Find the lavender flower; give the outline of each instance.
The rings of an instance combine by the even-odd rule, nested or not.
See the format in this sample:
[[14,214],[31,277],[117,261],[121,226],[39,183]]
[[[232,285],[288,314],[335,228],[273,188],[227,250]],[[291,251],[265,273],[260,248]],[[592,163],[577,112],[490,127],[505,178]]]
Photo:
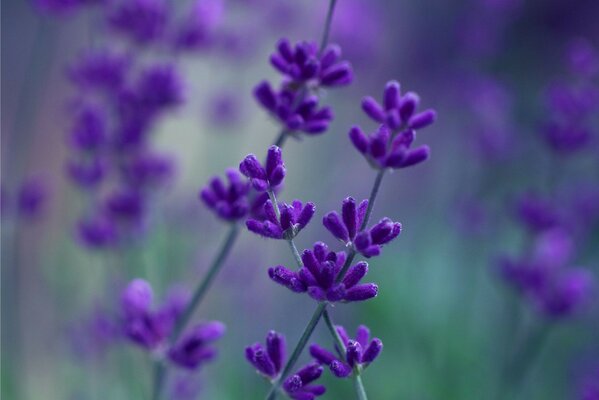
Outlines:
[[354,369],[360,370],[365,368],[377,358],[381,351],[383,346],[381,340],[377,338],[370,340],[370,331],[366,326],[360,325],[357,330],[356,339],[350,339],[345,330],[341,325],[335,327],[344,344],[345,348],[336,350],[345,354],[345,359],[339,358],[324,348],[316,344],[310,345],[310,353],[321,365],[327,365],[333,374],[340,378],[344,378],[350,375]]
[[106,210],[111,217],[118,221],[128,223],[136,223],[142,220],[146,212],[146,202],[144,196],[138,191],[130,189],[121,189],[111,193],[106,200]]
[[127,0],[125,1],[118,1],[109,11],[107,19],[114,32],[128,38],[136,44],[143,45],[156,41],[162,38],[165,32],[167,22],[169,17],[167,5],[164,0]]
[[378,294],[378,286],[373,283],[360,284],[361,279],[367,274],[368,266],[367,262],[360,262],[350,268],[342,279],[338,282],[340,272],[346,260],[346,252],[337,253],[330,251],[327,245],[318,241],[313,247],[313,250],[305,249],[301,256],[303,266],[297,273],[281,265],[269,268],[268,273],[271,279],[294,292],[301,293],[306,292],[316,301],[343,302],[365,301],[374,297]]
[[156,310],[152,310],[153,296],[153,292],[149,283],[141,279],[136,279],[129,283],[123,292],[121,299],[121,305],[123,312],[123,322],[125,335],[134,343],[149,350],[154,350],[166,340],[172,331],[175,322],[182,312],[185,305],[188,301],[189,297],[187,293],[177,292],[173,293],[164,303],[161,307]]
[[387,125],[393,131],[409,129],[410,130],[418,130],[432,124],[436,118],[436,112],[430,109],[417,113],[416,111],[420,102],[420,98],[415,92],[408,92],[402,95],[400,89],[400,84],[396,81],[389,81],[386,85],[384,92],[383,107],[373,98],[369,96],[365,97],[362,101],[362,109],[371,119],[379,123]]
[[124,163],[122,167],[122,173],[126,181],[133,187],[140,189],[154,188],[162,185],[171,179],[174,173],[174,167],[172,159],[170,157],[156,153],[144,152],[135,155]]
[[257,234],[267,238],[280,239],[284,239],[288,240],[293,238],[309,223],[315,212],[315,205],[309,201],[305,205],[299,200],[294,200],[291,205],[283,203],[277,206],[280,208],[280,221],[277,217],[272,202],[269,200],[263,205],[265,218],[261,220],[253,218],[247,219],[246,225],[249,230]]
[[428,146],[424,145],[414,149],[409,149],[415,138],[415,132],[412,130],[405,130],[394,136],[390,130],[386,125],[381,125],[375,132],[367,136],[358,126],[353,126],[349,132],[349,136],[354,146],[366,159],[373,167],[379,169],[390,168],[397,169],[409,167],[425,161],[430,157],[430,150]]
[[[245,350],[246,359],[254,366],[259,373],[272,380],[276,379],[280,374],[286,360],[286,355],[285,336],[274,331],[270,331],[267,336],[266,341],[266,349],[262,344],[258,343],[248,347]],[[326,392],[325,386],[310,384],[320,377],[323,371],[322,367],[315,363],[311,363],[299,369],[295,374],[290,375],[283,383],[283,388],[289,397],[296,400],[312,400]]]
[[241,173],[250,179],[253,186],[257,191],[263,191],[272,190],[282,184],[286,171],[282,158],[281,148],[273,145],[268,150],[266,163],[264,168],[255,155],[251,154],[246,157],[240,164],[239,169]]
[[303,96],[302,93],[287,88],[283,88],[279,91],[275,91],[268,82],[262,81],[254,90],[254,96],[260,104],[284,125],[285,129],[291,132],[300,131],[310,135],[317,135],[325,132],[333,118],[333,111],[328,107],[319,108],[319,100],[317,96]]
[[48,198],[48,189],[44,181],[39,177],[31,177],[24,181],[20,186],[17,193],[17,208],[20,215],[26,218],[35,218],[41,215]]
[[117,243],[118,239],[118,232],[116,227],[112,220],[102,215],[89,218],[81,219],[77,225],[76,235],[79,242],[88,248],[97,249],[109,248]]
[[341,54],[341,48],[337,45],[331,44],[326,47],[320,55],[316,42],[300,42],[293,46],[287,39],[283,38],[277,44],[277,51],[271,55],[270,60],[272,66],[292,81],[288,85],[295,86],[302,84],[307,84],[311,87],[323,86],[326,87],[344,86],[350,84],[353,80],[353,71],[350,63],[346,61],[339,61]]
[[192,6],[192,8],[184,20],[177,24],[173,39],[175,48],[178,50],[192,51],[207,48],[213,40],[214,30],[221,23],[224,5],[222,0],[196,0]]
[[531,192],[523,194],[516,203],[515,208],[516,215],[520,222],[533,232],[538,232],[549,229],[558,225],[560,218],[556,208],[551,203],[549,200],[545,199],[538,195]]
[[585,269],[569,267],[574,251],[574,242],[564,230],[551,230],[544,233],[537,238],[532,255],[528,258],[517,260],[509,258],[503,258],[500,262],[499,267],[503,278],[528,300],[530,300],[543,315],[552,318],[562,318],[573,314],[588,301],[593,287],[593,278]]
[[88,50],[81,54],[78,61],[67,70],[67,74],[70,80],[82,90],[97,90],[106,93],[114,93],[123,87],[126,77],[131,65],[131,61],[130,57],[122,53],[104,48],[98,49]]
[[228,186],[218,177],[213,177],[210,181],[200,192],[199,196],[206,206],[213,210],[218,217],[227,221],[236,221],[243,218],[248,214],[250,207],[248,196],[250,189],[249,183],[243,181],[240,174],[235,169],[228,169],[226,173],[228,180]]
[[101,183],[106,174],[107,166],[106,162],[101,157],[94,157],[88,160],[78,160],[80,161],[70,160],[66,166],[67,173],[73,183],[79,187],[85,189],[95,188]]
[[342,208],[342,217],[335,211],[330,212],[323,217],[323,224],[331,234],[344,243],[347,247],[352,247],[363,255],[368,258],[379,255],[384,244],[388,243],[397,237],[401,231],[401,224],[398,222],[394,222],[387,218],[383,218],[376,224],[370,228],[360,231],[363,223],[368,205],[368,200],[363,200],[358,206],[352,197],[348,197],[343,201]]
[[72,147],[77,150],[92,152],[98,151],[107,141],[107,131],[106,116],[103,110],[99,106],[88,104],[80,108],[76,113],[74,120],[73,126],[70,133],[70,142]]
[[178,343],[171,347],[168,353],[169,359],[177,365],[187,369],[196,369],[206,362],[213,360],[217,354],[217,350],[210,344],[223,336],[226,328],[221,322],[215,321],[201,323],[193,327],[183,334]]
[[140,75],[135,87],[135,93],[140,107],[147,112],[153,114],[157,112],[173,108],[183,103],[184,99],[184,85],[175,65],[170,63],[157,63],[147,67],[141,71]]

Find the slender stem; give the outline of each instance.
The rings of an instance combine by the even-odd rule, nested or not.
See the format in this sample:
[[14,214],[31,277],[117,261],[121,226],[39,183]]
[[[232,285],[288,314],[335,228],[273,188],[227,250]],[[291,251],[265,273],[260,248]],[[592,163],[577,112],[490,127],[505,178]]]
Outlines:
[[289,132],[285,129],[282,129],[274,143],[275,146],[279,147],[283,147],[283,146],[287,139],[288,135]]
[[334,12],[336,3],[336,0],[330,0],[327,14],[323,34],[321,40],[320,46],[319,53],[321,53],[327,45]]
[[[330,316],[328,310],[325,310],[323,316],[325,323],[335,342],[338,351],[343,360],[346,358],[346,350],[343,341],[334,325]],[[354,386],[356,391],[357,396],[359,400],[367,400],[367,396],[361,377],[361,372],[359,367],[355,366],[353,369]]]
[[360,400],[367,400],[367,395],[361,378],[361,374],[357,373],[358,374],[354,374],[354,384],[358,398]]
[[365,217],[360,228],[361,231],[366,227],[369,221],[371,213],[373,209],[376,198],[382,182],[382,180],[386,171],[385,169],[381,169],[376,176],[368,201],[368,204],[366,212]]
[[163,386],[165,378],[165,366],[162,361],[159,360],[155,362],[154,366],[153,375],[154,373],[153,381],[153,385],[152,400],[159,400],[161,396]]
[[291,239],[287,241],[289,245],[294,257],[297,264],[299,268],[303,267],[303,262],[300,255],[298,250],[293,239]]
[[195,310],[207,292],[224,263],[224,262],[235,242],[239,232],[239,224],[233,223],[217,255],[204,278],[199,285],[194,293],[192,298],[180,318],[179,318],[171,336],[171,342],[176,341],[185,326],[193,314]]
[[277,220],[281,221],[280,220],[280,216],[281,217],[277,199],[275,194],[273,190],[269,188],[268,193],[269,197],[274,209]]
[[273,384],[266,397],[267,400],[273,400],[276,398],[277,392],[283,381],[289,373],[302,352],[309,339],[327,306],[327,303],[319,303],[310,320],[303,332],[298,343],[294,349],[280,376]]
[[328,329],[332,336],[340,356],[345,360],[346,354],[346,349],[342,339],[339,334],[333,323],[327,309],[323,314],[323,318]]
[[497,399],[509,399],[517,395],[522,385],[544,346],[551,330],[552,325],[544,323],[535,329],[529,331],[521,343],[513,357],[504,365],[497,394]]

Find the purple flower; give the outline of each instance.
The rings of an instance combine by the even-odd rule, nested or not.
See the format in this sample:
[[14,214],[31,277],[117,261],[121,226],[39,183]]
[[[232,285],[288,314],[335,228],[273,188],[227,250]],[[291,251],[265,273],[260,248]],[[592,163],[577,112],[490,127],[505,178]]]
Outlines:
[[570,69],[574,74],[590,78],[595,76],[599,71],[599,54],[590,41],[584,38],[579,38],[572,41],[568,46],[566,53],[566,59]]
[[526,193],[516,202],[516,215],[520,222],[526,226],[530,230],[534,232],[538,232],[549,229],[556,226],[559,222],[560,218],[556,208],[552,205],[550,201],[543,198],[533,193]]
[[268,150],[266,162],[264,168],[255,155],[251,154],[246,157],[239,165],[239,169],[241,173],[250,179],[253,186],[257,191],[263,191],[272,190],[282,184],[286,171],[282,158],[282,153],[279,147],[273,145]]
[[224,5],[222,0],[195,0],[193,7],[182,22],[177,25],[174,35],[174,47],[179,50],[191,51],[205,48],[210,45],[213,38],[215,28],[218,26],[222,19]]
[[578,126],[565,126],[555,123],[548,123],[542,130],[546,143],[555,151],[564,154],[571,154],[587,148],[592,138],[592,133],[589,128]]
[[67,74],[70,80],[83,90],[93,89],[110,93],[114,93],[124,85],[126,77],[131,65],[131,59],[124,54],[107,49],[93,49],[82,53],[78,61],[67,70]]
[[362,109],[371,119],[379,123],[387,125],[393,131],[414,130],[418,130],[432,124],[436,118],[436,112],[431,109],[416,113],[420,100],[419,96],[413,92],[408,92],[402,95],[400,89],[400,84],[396,81],[389,81],[386,85],[384,92],[383,105],[381,105],[372,97],[365,97],[362,101]]
[[243,180],[237,170],[232,169],[228,169],[226,173],[228,180],[228,186],[218,177],[213,177],[207,185],[201,189],[199,196],[206,206],[212,210],[220,218],[227,221],[236,221],[243,218],[248,214],[250,206],[248,196],[250,189],[249,183]]
[[342,326],[336,326],[337,331],[344,344],[345,348],[336,350],[345,355],[345,359],[339,358],[332,353],[317,344],[310,345],[310,353],[321,365],[327,365],[333,374],[340,378],[344,378],[350,375],[354,369],[360,369],[367,366],[376,359],[382,350],[383,345],[381,340],[377,338],[370,339],[370,331],[366,326],[360,325],[357,330],[355,340],[349,338],[345,330]]
[[[266,341],[266,348],[260,343],[256,343],[246,348],[245,353],[246,358],[259,373],[272,380],[276,379],[279,375],[286,361],[286,353],[285,336],[274,331],[270,331],[267,336]],[[289,397],[296,400],[311,400],[325,393],[326,390],[324,386],[310,384],[321,376],[323,370],[321,366],[315,363],[310,363],[285,379],[283,383],[283,388]]]
[[168,355],[170,360],[177,365],[187,369],[196,369],[206,362],[213,360],[217,354],[217,350],[210,344],[223,336],[225,332],[225,325],[218,321],[210,321],[212,322],[201,323],[193,327],[183,334],[180,340],[169,350]]
[[146,202],[144,197],[139,191],[128,189],[124,189],[112,192],[106,200],[106,209],[110,216],[116,220],[124,222],[137,222],[141,221],[145,214],[146,210]]
[[129,283],[123,292],[121,298],[121,305],[123,312],[123,323],[125,335],[134,343],[149,350],[155,349],[165,341],[172,331],[175,322],[182,312],[189,299],[187,294],[183,295],[179,292],[167,298],[161,307],[155,310],[152,308],[153,298],[153,292],[149,283],[141,279],[136,279]]
[[87,189],[97,187],[102,181],[106,174],[107,165],[102,158],[96,157],[89,159],[84,159],[76,161],[75,160],[71,160],[67,163],[66,168],[67,173],[72,182],[81,188]]
[[124,163],[122,167],[122,172],[127,182],[132,186],[139,189],[150,188],[154,188],[163,184],[173,177],[174,171],[173,161],[170,157],[155,153],[145,152],[135,155]]
[[538,291],[534,293],[535,300],[537,301],[540,311],[547,316],[553,318],[560,318],[570,316],[579,310],[583,305],[589,301],[593,288],[593,276],[587,271],[582,269],[572,268],[559,271],[551,277],[552,279]]
[[174,64],[166,63],[157,63],[147,67],[141,71],[139,78],[135,87],[135,94],[142,108],[148,112],[152,113],[173,108],[183,103],[184,99],[184,84]]
[[100,249],[110,247],[117,243],[118,237],[117,230],[114,224],[110,219],[103,216],[98,216],[91,218],[87,218],[81,219],[77,225],[77,230],[76,234],[78,241],[88,248]]
[[383,124],[374,132],[367,136],[358,126],[352,127],[349,132],[350,139],[355,148],[360,152],[373,167],[379,169],[390,168],[397,169],[409,167],[426,161],[430,155],[430,148],[426,145],[421,146],[413,149],[410,148],[415,138],[415,131],[410,129],[401,132],[397,134],[392,133],[388,126]]
[[293,291],[299,293],[306,292],[317,301],[342,302],[364,301],[374,297],[378,294],[378,286],[373,283],[360,284],[361,279],[367,274],[368,266],[367,262],[360,262],[349,268],[344,277],[338,282],[340,272],[346,260],[345,252],[336,253],[329,250],[328,245],[318,241],[311,250],[304,250],[301,256],[303,266],[297,271],[292,271],[281,265],[269,268],[268,273],[271,279],[277,283],[284,286]]
[[159,40],[163,37],[168,19],[168,10],[167,5],[164,0],[127,0],[117,2],[108,13],[108,21],[114,32],[129,38],[133,42],[142,45]]
[[24,217],[29,218],[39,217],[43,211],[43,210],[48,198],[48,189],[44,181],[39,177],[33,177],[27,179],[21,184],[17,193],[17,203],[19,214]]
[[259,103],[284,125],[285,129],[291,132],[300,131],[310,135],[317,135],[325,132],[333,118],[333,111],[328,107],[319,108],[319,100],[317,96],[312,95],[304,96],[302,92],[295,91],[288,88],[283,88],[279,91],[275,91],[268,82],[262,81],[254,90],[254,96]]
[[331,44],[326,47],[320,55],[317,43],[311,42],[299,42],[293,47],[287,39],[280,39],[277,45],[277,51],[271,55],[270,60],[272,66],[291,80],[290,85],[294,86],[307,83],[311,86],[320,86],[329,87],[344,86],[350,84],[353,80],[353,71],[350,63],[346,61],[339,61],[341,54],[341,48],[337,45]]
[[351,246],[367,258],[379,255],[381,251],[382,246],[396,238],[401,233],[401,224],[398,222],[393,222],[388,218],[384,218],[367,230],[362,227],[368,205],[368,200],[363,200],[358,206],[352,197],[348,197],[343,201],[342,208],[342,216],[335,211],[330,212],[323,217],[323,224],[331,234],[341,241],[347,246]]
[[294,200],[291,205],[283,203],[279,204],[280,212],[280,221],[276,215],[275,210],[271,201],[267,200],[264,205],[264,214],[265,218],[261,220],[257,219],[251,218],[246,221],[246,225],[249,230],[264,237],[276,239],[289,239],[293,238],[309,223],[315,212],[315,204],[308,202],[304,205],[300,200]]
[[106,143],[107,137],[106,115],[99,106],[85,105],[75,115],[73,126],[70,133],[70,142],[72,147],[77,150],[92,152],[96,152]]

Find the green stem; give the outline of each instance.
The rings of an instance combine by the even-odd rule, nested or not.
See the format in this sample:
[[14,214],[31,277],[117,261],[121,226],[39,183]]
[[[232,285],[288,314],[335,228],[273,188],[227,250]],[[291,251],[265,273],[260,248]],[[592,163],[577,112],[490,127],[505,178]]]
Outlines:
[[161,396],[163,384],[165,379],[165,373],[166,371],[165,366],[162,361],[159,360],[155,362],[154,369],[153,385],[152,400],[159,400]]
[[327,303],[319,303],[310,320],[302,334],[299,341],[293,351],[280,376],[273,384],[266,397],[267,400],[273,400],[276,398],[277,392],[283,381],[287,376],[297,361],[309,339],[321,317],[326,308]]
[[327,45],[334,12],[336,3],[336,0],[330,0],[327,14],[323,34],[321,40],[320,46],[319,53],[321,53]]
[[548,338],[552,325],[543,323],[535,329],[530,330],[521,343],[513,357],[504,365],[500,379],[497,395],[498,400],[514,398],[520,390],[526,378],[540,354]]
[[367,400],[367,395],[362,381],[361,376],[359,373],[355,373],[357,374],[354,374],[354,385],[356,390],[357,396],[359,400]]
[[217,255],[204,278],[195,291],[191,300],[184,311],[181,317],[179,318],[171,336],[171,342],[175,342],[190,319],[197,307],[204,297],[211,286],[215,278],[222,267],[226,258],[227,257],[237,238],[239,231],[239,226],[237,223],[233,223]]
[[[346,351],[345,346],[342,339],[339,334],[329,314],[328,310],[324,310],[323,318],[330,333],[334,340],[339,353],[343,360],[347,359],[346,358]],[[367,396],[361,377],[360,367],[356,366],[353,369],[353,373],[354,385],[358,399],[361,400],[367,400]]]
[[282,129],[274,143],[274,145],[281,148],[283,146],[287,139],[288,135],[289,132],[285,129]]

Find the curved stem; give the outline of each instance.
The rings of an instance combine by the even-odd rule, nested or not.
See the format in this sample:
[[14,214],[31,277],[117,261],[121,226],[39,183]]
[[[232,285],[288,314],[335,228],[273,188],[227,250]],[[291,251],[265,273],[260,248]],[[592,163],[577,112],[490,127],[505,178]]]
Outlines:
[[321,53],[327,45],[330,32],[331,25],[336,3],[336,0],[330,0],[327,14],[323,34],[320,45],[319,53]]
[[[329,331],[335,342],[337,349],[341,356],[344,361],[346,358],[346,352],[345,345],[336,328],[329,314],[328,310],[325,310],[323,316],[325,322]],[[353,369],[354,386],[356,391],[357,396],[359,400],[367,400],[367,396],[361,377],[361,373],[359,367],[355,366]]]
[[267,400],[273,400],[276,398],[277,392],[283,381],[289,373],[302,352],[316,326],[326,308],[327,303],[320,303],[314,312],[308,324],[304,330],[301,337],[292,354],[286,364],[280,376],[273,384],[266,397]]
[[216,276],[222,267],[224,262],[235,242],[239,232],[239,224],[233,223],[217,255],[204,278],[198,286],[193,295],[191,300],[184,311],[180,318],[179,318],[171,336],[171,342],[176,341],[185,326],[191,317],[213,282]]

